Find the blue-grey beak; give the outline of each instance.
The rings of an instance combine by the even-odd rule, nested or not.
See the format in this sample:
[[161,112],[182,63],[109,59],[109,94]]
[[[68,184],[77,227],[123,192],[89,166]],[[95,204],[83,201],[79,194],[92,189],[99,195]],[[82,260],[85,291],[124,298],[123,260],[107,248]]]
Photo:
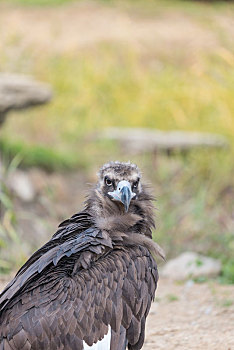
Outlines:
[[112,198],[114,200],[122,202],[124,204],[125,212],[127,212],[129,208],[130,203],[132,198],[134,198],[136,194],[132,192],[130,183],[127,181],[123,180],[118,183],[117,188],[116,190],[112,192],[108,192],[108,193]]

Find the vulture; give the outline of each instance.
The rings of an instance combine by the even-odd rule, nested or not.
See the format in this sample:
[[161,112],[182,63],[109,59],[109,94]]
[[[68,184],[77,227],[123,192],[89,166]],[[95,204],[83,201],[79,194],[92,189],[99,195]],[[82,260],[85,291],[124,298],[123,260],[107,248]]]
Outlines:
[[163,251],[152,239],[152,230],[155,226],[153,199],[151,192],[141,181],[141,174],[135,163],[109,162],[100,169],[97,183],[91,190],[84,205],[84,209],[59,225],[58,229],[51,239],[31,256],[0,295],[0,350],[63,350],[121,350],[128,349],[137,350],[142,348],[145,335],[145,323],[157,287],[158,273],[154,255],[163,256]]

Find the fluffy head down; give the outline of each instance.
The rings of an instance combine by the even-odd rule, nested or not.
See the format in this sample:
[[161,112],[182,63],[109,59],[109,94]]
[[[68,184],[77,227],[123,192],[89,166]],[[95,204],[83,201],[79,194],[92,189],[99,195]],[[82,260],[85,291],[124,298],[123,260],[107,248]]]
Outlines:
[[[87,202],[88,208],[93,214],[95,221],[97,227],[108,232],[112,237],[122,237],[127,244],[138,244],[146,246],[154,256],[158,255],[164,258],[164,252],[152,239],[152,230],[155,226],[154,217],[154,212],[153,197],[151,193],[151,190],[141,183],[141,173],[138,166],[129,162],[125,163],[116,161],[107,163],[102,166],[98,173],[98,183],[93,193]],[[123,180],[128,181],[131,185],[131,190],[135,195],[130,204],[128,212],[124,212],[122,203],[112,201],[109,195],[110,191],[116,190],[118,183]]]
[[136,180],[138,177],[141,178],[141,174],[139,168],[135,164],[128,162],[121,162],[117,161],[113,162],[114,161],[107,163],[102,166],[98,173],[99,179],[103,179],[105,175],[107,175],[115,177],[120,181],[124,179],[132,180]]
[[[117,162],[110,162],[101,167],[98,174],[99,179],[95,187],[88,197],[86,204],[86,208],[92,215],[99,228],[109,231],[113,231],[120,230],[126,232],[138,232],[151,237],[151,229],[155,226],[154,221],[154,208],[152,200],[153,198],[150,190],[147,189],[141,182],[141,175],[140,171],[136,165],[129,162],[125,163]],[[125,212],[123,204],[112,199],[109,193],[116,190],[118,183],[123,180],[128,181],[131,185],[131,190],[135,195],[130,204],[128,212]]]
[[98,173],[99,182],[98,180],[97,188],[104,194],[108,194],[107,193],[116,189],[117,185],[120,181],[126,180],[131,184],[132,190],[137,196],[140,193],[142,189],[140,181],[141,177],[141,173],[137,165],[127,162],[126,163],[122,162],[114,161],[116,162],[110,162],[103,165]]

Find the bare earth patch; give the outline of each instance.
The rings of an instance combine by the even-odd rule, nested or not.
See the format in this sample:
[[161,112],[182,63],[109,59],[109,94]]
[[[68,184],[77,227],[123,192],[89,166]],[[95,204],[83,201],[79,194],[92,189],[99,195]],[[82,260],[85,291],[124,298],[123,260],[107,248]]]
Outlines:
[[234,286],[225,286],[219,285],[214,282],[199,284],[195,284],[190,281],[182,285],[178,285],[166,279],[160,279],[155,301],[152,306],[147,322],[146,342],[143,350],[158,349],[156,350],[164,349],[171,350],[178,349],[182,350],[195,349],[229,350],[234,349],[234,335],[233,331],[234,317]]
[[[219,285],[214,282],[199,284],[195,284],[190,281],[182,285],[178,285],[166,279],[160,279],[155,301],[152,305],[147,321],[146,338],[143,350],[172,350],[176,349],[183,350],[202,350],[206,349],[215,350],[234,350],[234,336],[233,332],[234,316],[234,285],[226,286]],[[0,280],[0,291],[6,284],[8,279]]]

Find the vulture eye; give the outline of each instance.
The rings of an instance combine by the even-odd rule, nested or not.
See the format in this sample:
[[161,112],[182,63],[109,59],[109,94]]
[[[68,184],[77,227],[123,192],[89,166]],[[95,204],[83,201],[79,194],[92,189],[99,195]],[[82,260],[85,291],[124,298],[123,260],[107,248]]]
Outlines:
[[137,189],[139,181],[140,180],[136,181],[133,183],[133,189]]
[[105,183],[107,186],[111,186],[112,184],[112,180],[110,178],[106,177],[105,178]]

